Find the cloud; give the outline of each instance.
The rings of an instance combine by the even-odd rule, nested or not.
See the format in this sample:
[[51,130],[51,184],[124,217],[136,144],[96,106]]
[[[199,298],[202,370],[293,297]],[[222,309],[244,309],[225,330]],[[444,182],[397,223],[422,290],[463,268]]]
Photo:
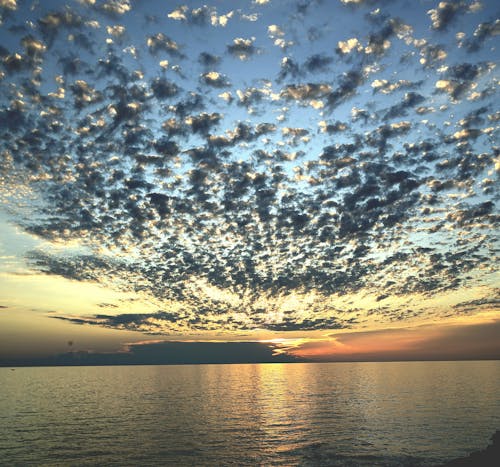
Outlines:
[[364,5],[370,5],[376,3],[376,0],[340,0],[342,4],[351,6]]
[[185,122],[191,129],[192,133],[198,133],[207,134],[212,128],[218,124],[222,117],[222,115],[218,113],[213,113],[209,114],[205,112],[197,115],[193,115],[186,117]]
[[328,94],[327,99],[328,106],[332,109],[339,105],[354,95],[358,87],[364,82],[365,78],[359,70],[351,70],[346,72],[340,77],[338,85],[332,92]]
[[385,113],[383,117],[384,120],[407,116],[409,110],[424,102],[425,98],[421,94],[414,92],[405,93],[400,103],[394,105],[388,109]]
[[178,43],[162,33],[158,33],[148,37],[146,42],[149,49],[152,54],[156,54],[161,51],[166,52],[171,55],[175,57],[182,57]]
[[276,324],[272,324],[264,328],[274,331],[295,331],[299,330],[303,331],[314,330],[337,329],[342,328],[346,326],[338,322],[335,318],[313,319],[307,319],[303,321],[296,321],[291,318],[285,320],[281,323]]
[[274,24],[270,25],[269,24],[267,31],[270,38],[273,39],[280,37],[283,37],[285,34],[281,28],[277,25]]
[[182,20],[187,21],[186,12],[189,10],[187,6],[183,5],[182,5],[168,14],[167,17],[171,19],[180,21]]
[[243,38],[234,38],[232,44],[227,46],[228,53],[237,58],[241,60],[248,60],[249,58],[257,53],[259,49],[254,46],[255,37],[247,39]]
[[227,87],[230,85],[229,81],[226,76],[225,76],[220,73],[213,71],[208,72],[204,73],[200,76],[201,81],[206,84],[213,87],[218,88],[222,88]]
[[417,48],[421,49],[420,50],[420,55],[421,57],[419,61],[424,67],[432,67],[439,66],[447,56],[446,52],[442,45],[428,44],[424,41],[425,43]]
[[[88,316],[61,316],[78,323],[162,334],[168,333],[265,330],[276,332],[340,329],[456,315],[471,307],[479,312],[485,305],[474,301],[463,307],[418,305],[400,306],[401,300],[425,300],[474,286],[491,287],[494,262],[491,252],[498,220],[495,91],[494,65],[481,48],[496,32],[495,20],[481,22],[453,54],[447,33],[417,39],[412,36],[420,4],[400,12],[402,19],[364,10],[375,2],[348,2],[359,9],[326,2],[298,3],[289,12],[277,3],[259,9],[258,22],[239,10],[222,13],[212,6],[177,6],[153,19],[130,1],[75,5],[53,10],[41,5],[21,18],[17,10],[9,10],[5,30],[9,39],[0,50],[0,197],[11,221],[44,244],[25,256],[31,270],[82,282],[90,281],[133,294],[159,311],[114,316],[89,310]],[[457,1],[450,7],[436,7],[436,30],[442,31],[473,6]],[[321,27],[333,15],[349,29]],[[353,311],[349,302],[359,295],[367,297],[361,310]],[[213,45],[198,27],[213,26]],[[481,52],[470,54],[471,39]],[[303,40],[313,33],[314,43]]]
[[203,66],[208,67],[212,67],[216,65],[220,62],[220,57],[219,57],[207,52],[201,52],[198,60]]
[[464,47],[469,53],[473,53],[479,51],[483,44],[491,38],[496,36],[500,34],[500,19],[496,19],[495,21],[480,23],[474,31],[472,38],[467,38],[463,40],[459,39],[459,46]]
[[325,97],[329,97],[332,89],[330,85],[325,83],[306,83],[308,84],[289,85],[284,87],[280,93],[281,97],[288,100],[303,101]]
[[295,78],[299,76],[299,68],[298,64],[293,61],[290,57],[284,57],[281,61],[280,68],[280,72],[278,78],[280,82],[289,76]]
[[452,100],[457,101],[461,99],[467,92],[473,89],[477,86],[476,80],[483,75],[489,72],[495,68],[494,64],[490,62],[483,62],[475,64],[465,62],[460,64],[452,66],[446,69],[443,78],[436,81],[435,86],[437,92],[443,92],[448,93]]
[[449,25],[460,15],[469,12],[476,12],[480,6],[480,2],[476,2],[469,4],[463,1],[450,2],[440,1],[436,9],[431,9],[426,13],[430,16],[432,29],[439,31],[446,30]]
[[333,61],[333,57],[329,57],[324,55],[318,54],[314,54],[308,58],[304,64],[304,68],[309,72],[313,73],[326,71],[329,67],[329,66]]
[[9,10],[16,10],[17,8],[17,0],[0,0],[0,8],[3,8]]
[[493,309],[500,309],[500,294],[498,290],[497,290],[494,296],[483,297],[483,298],[465,301],[454,305],[454,308],[458,309],[463,312],[471,311],[475,311],[478,307],[482,308]]
[[362,46],[357,38],[351,38],[344,41],[339,41],[337,45],[337,52],[339,52],[343,54],[347,54],[353,51],[353,50],[357,51],[361,51],[364,50]]
[[337,121],[333,123],[329,124],[325,121],[323,120],[318,123],[321,132],[332,134],[334,133],[346,131],[348,127],[347,124]]
[[234,11],[230,11],[224,14],[218,14],[217,8],[204,5],[200,7],[191,9],[187,5],[182,5],[168,13],[167,17],[172,20],[186,22],[192,25],[203,26],[211,25],[215,27],[225,27],[230,19],[234,16]]
[[422,83],[420,82],[416,83],[405,80],[399,80],[395,82],[390,82],[384,79],[383,80],[375,79],[371,84],[371,86],[374,90],[374,92],[378,92],[384,94],[390,94],[400,89],[411,89],[419,87]]
[[129,0],[108,0],[98,6],[102,11],[113,16],[119,16],[125,14],[131,10],[131,4]]
[[151,86],[154,96],[160,100],[170,98],[175,96],[179,93],[179,89],[177,85],[173,82],[169,81],[162,77],[160,78],[156,78],[152,81]]

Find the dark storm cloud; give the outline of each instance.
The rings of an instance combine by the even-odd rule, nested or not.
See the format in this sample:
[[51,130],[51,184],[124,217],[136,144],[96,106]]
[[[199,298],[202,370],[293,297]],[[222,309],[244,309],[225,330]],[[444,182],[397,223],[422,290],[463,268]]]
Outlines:
[[[244,12],[219,12],[213,7],[179,6],[151,23],[137,13],[133,3],[113,1],[94,6],[80,3],[57,10],[32,10],[30,25],[11,11],[8,27],[20,26],[0,50],[0,180],[2,199],[19,227],[45,241],[78,244],[79,254],[44,248],[29,253],[26,260],[33,270],[78,281],[91,281],[152,299],[165,312],[64,317],[77,323],[136,330],[158,334],[178,331],[251,330],[290,331],[347,328],[357,319],[397,321],[418,317],[421,310],[391,306],[393,298],[418,292],[426,296],[481,283],[482,271],[493,269],[492,247],[498,222],[497,187],[498,163],[494,63],[480,53],[485,42],[496,33],[496,21],[474,20],[478,57],[468,53],[474,43],[456,49],[452,58],[446,32],[460,15],[471,12],[471,3],[458,2],[431,13],[441,44],[413,37],[411,13],[401,20],[359,8],[338,8],[335,12],[343,20],[355,17],[352,38],[331,28],[320,28],[316,14],[335,8],[328,3],[301,4],[279,28],[268,18],[243,18]],[[330,307],[329,302],[358,292],[373,295],[380,306],[356,317]],[[213,53],[194,25],[211,27],[219,35]],[[299,40],[316,29],[314,45]],[[374,2],[344,2],[345,6],[374,6]],[[286,47],[268,41],[287,38]],[[293,307],[286,303],[289,296],[299,297]],[[343,41],[334,59],[330,54]],[[236,21],[240,37],[234,39]]]

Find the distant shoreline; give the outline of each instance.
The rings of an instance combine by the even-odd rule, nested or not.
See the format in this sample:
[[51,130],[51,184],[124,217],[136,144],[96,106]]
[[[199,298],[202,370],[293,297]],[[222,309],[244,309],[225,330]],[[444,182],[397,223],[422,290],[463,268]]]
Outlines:
[[104,362],[90,361],[74,359],[73,361],[55,362],[48,362],[49,358],[36,361],[18,361],[12,360],[4,362],[0,361],[0,368],[27,368],[50,367],[60,367],[123,366],[172,366],[195,365],[242,365],[265,364],[284,364],[311,363],[318,364],[335,363],[339,364],[352,363],[423,363],[456,362],[477,362],[500,361],[500,358],[466,359],[445,359],[413,360],[409,359],[403,360],[344,360],[322,361],[301,359],[286,361],[201,361],[169,362]]

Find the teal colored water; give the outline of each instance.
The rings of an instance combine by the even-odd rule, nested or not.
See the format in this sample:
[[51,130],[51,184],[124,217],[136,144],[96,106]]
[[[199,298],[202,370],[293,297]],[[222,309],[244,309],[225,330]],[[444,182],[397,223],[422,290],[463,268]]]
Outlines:
[[0,465],[364,465],[430,465],[484,448],[493,432],[500,428],[500,361],[484,362],[424,362],[155,366],[20,368],[0,368]]

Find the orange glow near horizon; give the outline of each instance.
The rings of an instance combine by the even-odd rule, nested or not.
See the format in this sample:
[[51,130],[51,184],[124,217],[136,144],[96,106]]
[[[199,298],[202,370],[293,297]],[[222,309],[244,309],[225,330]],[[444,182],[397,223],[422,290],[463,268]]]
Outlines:
[[491,320],[483,323],[444,325],[427,325],[410,328],[400,328],[361,332],[337,333],[316,339],[304,339],[300,341],[281,344],[281,351],[297,357],[320,361],[337,360],[382,360],[423,359],[495,358],[500,352],[500,320]]

